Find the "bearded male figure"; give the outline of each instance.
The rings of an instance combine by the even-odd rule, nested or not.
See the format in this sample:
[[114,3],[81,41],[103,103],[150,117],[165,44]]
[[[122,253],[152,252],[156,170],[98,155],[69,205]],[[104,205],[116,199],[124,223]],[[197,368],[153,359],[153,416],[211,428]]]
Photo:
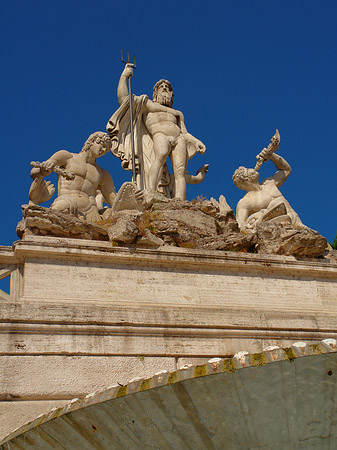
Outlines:
[[[149,100],[147,96],[133,97],[135,124],[135,151],[137,171],[140,172],[143,164],[143,187],[137,179],[138,187],[145,188],[153,194],[157,191],[167,157],[170,156],[173,168],[175,187],[175,198],[186,200],[186,169],[188,160],[198,152],[203,154],[206,148],[204,144],[187,132],[182,112],[172,109],[173,97],[173,91],[170,82],[162,79],[155,84],[153,91],[153,101]],[[122,167],[130,169],[131,152],[129,140],[128,119],[129,95],[127,85],[127,79],[133,75],[133,69],[131,64],[127,64],[120,78],[117,93],[119,102],[121,106],[117,112],[112,116],[107,125],[107,131],[112,135],[118,134],[119,140],[119,148],[114,154],[122,159]]]

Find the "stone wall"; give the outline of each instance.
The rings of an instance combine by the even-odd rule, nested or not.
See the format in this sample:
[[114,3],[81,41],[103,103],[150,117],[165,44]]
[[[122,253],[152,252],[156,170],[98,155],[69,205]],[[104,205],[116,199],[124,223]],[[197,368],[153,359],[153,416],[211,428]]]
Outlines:
[[337,263],[326,258],[301,260],[284,256],[265,256],[243,253],[163,247],[157,250],[113,247],[109,242],[43,237],[31,237],[14,244],[13,249],[6,247],[0,249],[0,263],[2,272],[11,274],[11,295],[1,294],[0,350],[1,358],[0,404],[0,437],[55,406],[60,406],[74,397],[81,397],[90,392],[104,389],[116,383],[124,384],[134,377],[148,377],[163,369],[174,370],[188,363],[202,363],[214,356],[230,356],[241,350],[257,352],[270,345],[288,346],[297,341],[314,341],[337,337]]

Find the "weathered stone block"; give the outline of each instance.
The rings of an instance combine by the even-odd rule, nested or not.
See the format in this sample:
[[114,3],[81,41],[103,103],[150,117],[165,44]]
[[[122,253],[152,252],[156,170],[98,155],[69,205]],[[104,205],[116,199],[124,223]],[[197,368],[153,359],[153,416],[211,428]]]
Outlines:
[[308,228],[295,229],[285,225],[268,221],[259,223],[256,227],[257,231],[257,245],[259,253],[287,255],[310,257],[319,257],[325,255],[327,248],[327,243],[326,239],[315,231]]

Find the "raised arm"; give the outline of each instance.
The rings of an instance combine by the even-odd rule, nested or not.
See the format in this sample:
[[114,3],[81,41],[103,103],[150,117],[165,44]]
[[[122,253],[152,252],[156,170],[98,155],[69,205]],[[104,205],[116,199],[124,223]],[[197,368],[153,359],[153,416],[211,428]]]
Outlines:
[[257,159],[262,158],[264,161],[271,160],[275,165],[278,170],[274,175],[263,180],[261,184],[265,182],[270,180],[274,180],[277,186],[280,187],[288,177],[291,172],[291,168],[288,162],[282,157],[279,154],[271,153],[266,148],[261,151],[259,155],[257,155]]
[[291,168],[288,162],[281,156],[277,154],[272,154],[272,155],[269,159],[274,163],[277,169],[279,169],[272,177],[266,178],[266,179],[262,181],[262,185],[265,181],[271,180],[274,180],[276,184],[277,187],[280,187],[288,177],[289,176],[291,172]]
[[117,94],[118,100],[120,105],[125,101],[129,94],[127,84],[128,77],[129,78],[133,76],[133,71],[132,64],[126,64],[120,78],[117,90]]

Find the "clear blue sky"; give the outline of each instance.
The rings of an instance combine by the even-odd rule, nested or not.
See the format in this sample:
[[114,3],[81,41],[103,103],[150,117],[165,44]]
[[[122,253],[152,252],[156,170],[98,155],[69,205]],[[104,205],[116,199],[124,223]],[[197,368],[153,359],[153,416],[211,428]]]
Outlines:
[[[91,132],[105,129],[106,121],[117,108],[116,88],[123,66],[120,60],[120,48],[128,49],[136,55],[137,67],[133,80],[134,93],[152,95],[153,84],[160,78],[170,79],[174,89],[174,106],[184,112],[187,129],[207,145],[205,156],[198,155],[189,162],[189,169],[192,173],[205,163],[210,163],[209,174],[203,184],[188,187],[187,197],[191,200],[199,195],[218,198],[222,193],[233,208],[243,193],[232,184],[232,173],[240,165],[254,167],[256,154],[268,144],[277,127],[281,134],[280,152],[291,164],[293,171],[281,190],[306,225],[317,230],[332,242],[337,230],[336,195],[337,144],[336,137],[337,113],[337,26],[337,3],[333,1],[231,1],[136,1],[118,2],[102,0],[90,1],[2,0],[0,7],[1,58],[1,128],[2,172],[1,181],[2,215],[0,245],[10,245],[17,239],[15,229],[21,217],[21,204],[27,203],[30,183],[30,160],[43,161],[60,148],[78,152]],[[111,172],[117,188],[132,176],[120,168],[120,161],[109,154],[100,159],[100,164]],[[261,169],[261,177],[270,176],[275,170],[270,161]]]

